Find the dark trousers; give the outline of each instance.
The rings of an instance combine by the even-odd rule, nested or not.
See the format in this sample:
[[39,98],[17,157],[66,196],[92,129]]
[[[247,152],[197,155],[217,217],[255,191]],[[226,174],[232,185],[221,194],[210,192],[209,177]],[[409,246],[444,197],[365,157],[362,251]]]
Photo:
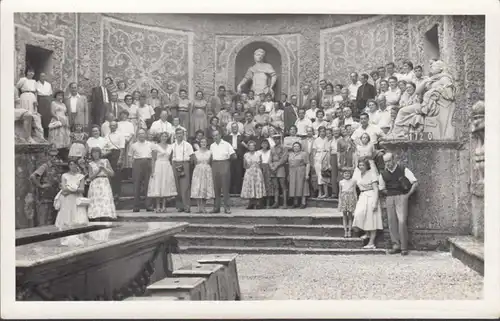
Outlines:
[[[191,202],[190,179],[190,161],[179,162],[175,161],[173,163],[176,188],[177,189],[176,206],[177,210],[183,210],[188,211],[190,210]],[[182,166],[184,175],[182,177],[177,168]]]
[[219,211],[221,206],[221,193],[224,201],[224,206],[226,210],[230,210],[230,198],[231,172],[231,164],[229,160],[225,160],[221,161],[212,161],[212,168],[214,185],[215,195],[214,210]]
[[232,173],[231,177],[230,186],[230,193],[233,194],[240,194],[241,192],[242,184],[244,175],[243,162],[242,156],[238,155],[236,159],[232,159],[230,162],[230,172]]
[[331,154],[330,156],[331,176],[331,180],[332,192],[333,196],[338,196],[339,187],[338,184],[339,180],[338,173],[339,175],[338,165],[338,161],[337,154]]
[[134,159],[132,167],[132,178],[134,186],[134,209],[141,209],[141,195],[147,196],[148,185],[151,174],[151,168],[152,166],[150,158],[143,158],[141,159]]
[[110,153],[107,157],[114,172],[114,176],[110,178],[111,188],[112,186],[113,195],[116,197],[120,195],[121,191],[121,171],[118,167],[118,163],[120,155],[120,150],[116,149],[110,151]]

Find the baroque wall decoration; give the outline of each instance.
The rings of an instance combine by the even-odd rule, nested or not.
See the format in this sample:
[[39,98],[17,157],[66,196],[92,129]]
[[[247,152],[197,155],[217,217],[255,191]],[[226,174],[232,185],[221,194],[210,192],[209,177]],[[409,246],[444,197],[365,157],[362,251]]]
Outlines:
[[236,90],[235,75],[235,65],[237,53],[247,45],[254,42],[265,42],[270,44],[279,51],[281,58],[281,70],[277,71],[281,84],[282,91],[289,93],[297,91],[299,86],[299,43],[300,39],[298,34],[291,34],[287,35],[261,36],[218,35],[215,38],[216,43],[215,47],[216,65],[214,90],[220,85],[225,85],[229,89]]
[[392,18],[388,16],[378,16],[373,18],[367,19],[338,27],[320,30],[320,78],[325,78],[334,83],[349,83],[349,73],[355,71],[359,73],[365,72],[368,73],[378,66],[394,60],[394,34]]
[[102,15],[97,13],[79,13],[78,36],[78,43],[79,63],[77,72],[78,80],[79,92],[89,97],[91,96],[91,89],[99,85],[100,81],[101,52],[102,48],[101,35],[101,23]]
[[444,16],[434,15],[429,15],[423,16],[413,15],[409,17],[409,57],[415,66],[420,65],[424,66],[424,70],[428,70],[430,57],[426,52],[424,43],[425,41],[425,33],[437,24],[438,26],[438,34],[439,44],[443,56],[448,56],[446,51],[448,47],[444,45],[443,31],[444,33]]
[[128,82],[128,89],[131,93],[133,90],[148,91],[153,88],[157,88],[162,95],[166,93],[167,84],[171,83],[175,85],[178,90],[182,88],[188,90],[190,97],[193,97],[192,85],[193,81],[193,36],[192,32],[187,32],[147,26],[126,22],[105,16],[102,20],[102,40],[103,46],[102,55],[101,80],[108,75],[117,80],[124,79]]

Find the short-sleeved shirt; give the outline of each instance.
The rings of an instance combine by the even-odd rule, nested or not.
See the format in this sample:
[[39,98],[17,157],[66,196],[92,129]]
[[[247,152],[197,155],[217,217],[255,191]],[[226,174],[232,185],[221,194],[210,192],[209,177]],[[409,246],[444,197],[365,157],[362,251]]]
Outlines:
[[194,153],[193,148],[191,144],[184,140],[180,143],[176,142],[172,144],[172,152],[173,156],[172,159],[173,161],[182,162],[189,161],[191,157],[192,154]]
[[125,147],[126,140],[124,135],[117,131],[109,133],[106,137],[105,136],[107,143],[107,149],[111,150],[118,149],[124,149]]
[[214,141],[210,146],[210,150],[212,153],[212,157],[214,161],[218,161],[229,160],[231,155],[236,153],[235,152],[235,151],[231,144],[224,140],[222,140],[218,143]]
[[129,156],[130,156],[134,159],[151,159],[152,157],[153,144],[151,142],[147,141],[141,142],[137,141],[131,145],[129,152]]
[[383,131],[378,126],[369,124],[364,130],[362,126],[361,126],[356,129],[353,133],[351,137],[356,144],[359,145],[360,143],[360,139],[363,134],[366,133],[370,136],[370,142],[374,144],[379,140],[379,138],[383,137],[384,135]]
[[307,134],[307,129],[308,127],[312,127],[312,123],[311,120],[305,117],[304,119],[297,119],[295,125],[297,128],[297,135],[302,136],[308,135]]

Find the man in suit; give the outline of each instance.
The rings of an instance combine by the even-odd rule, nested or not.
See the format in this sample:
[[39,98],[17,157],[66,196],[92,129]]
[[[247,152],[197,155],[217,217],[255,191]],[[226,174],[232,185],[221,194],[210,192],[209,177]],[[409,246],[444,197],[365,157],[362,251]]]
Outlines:
[[322,99],[324,94],[326,90],[327,81],[325,79],[321,79],[323,80],[320,80],[319,85],[317,97],[317,100],[321,106]]
[[173,118],[177,116],[176,109],[178,107],[179,97],[177,93],[175,92],[176,88],[173,84],[168,84],[167,87],[166,93],[162,98],[162,110],[166,110],[168,113],[168,121],[171,122],[173,121]]
[[91,121],[96,125],[101,125],[105,120],[106,114],[110,112],[109,109],[109,105],[111,93],[108,87],[112,82],[111,78],[105,77],[104,84],[99,86],[92,89],[91,104],[92,108],[91,109]]
[[358,88],[356,97],[357,113],[359,115],[363,112],[366,106],[366,102],[370,99],[374,99],[376,95],[376,90],[374,86],[367,82],[369,78],[368,74],[364,73],[361,76],[361,86]]
[[223,86],[219,86],[218,92],[216,96],[212,97],[210,105],[211,110],[214,116],[218,114],[224,105],[224,103],[226,99],[226,88]]
[[231,172],[231,179],[230,194],[240,194],[241,192],[242,185],[244,173],[243,162],[243,157],[247,149],[244,146],[244,138],[242,134],[240,134],[238,124],[234,122],[231,126],[231,130],[230,134],[225,136],[224,140],[228,142],[236,152],[236,157],[231,160],[230,168]]
[[302,93],[300,97],[300,107],[305,109],[309,109],[311,106],[311,100],[315,100],[317,99],[316,95],[312,92],[309,85],[305,85],[302,89]]
[[291,126],[295,124],[298,118],[298,113],[297,96],[292,94],[291,98],[290,103],[283,108],[284,110],[284,125],[285,133],[288,133]]
[[118,119],[119,117],[120,109],[118,101],[118,95],[116,92],[112,92],[110,98],[110,113],[113,114],[114,119]]
[[82,125],[85,131],[90,128],[89,123],[90,119],[90,115],[86,96],[82,95],[78,93],[78,85],[74,82],[69,85],[70,95],[65,98],[65,103],[69,117],[69,122],[71,127],[77,123]]

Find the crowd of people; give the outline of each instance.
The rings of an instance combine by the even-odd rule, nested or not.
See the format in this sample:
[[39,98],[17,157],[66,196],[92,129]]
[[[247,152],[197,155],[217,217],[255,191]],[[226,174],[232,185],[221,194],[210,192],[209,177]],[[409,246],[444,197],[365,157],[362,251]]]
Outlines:
[[[196,91],[194,100],[189,100],[187,90],[169,84],[164,95],[160,96],[158,89],[153,88],[147,93],[127,90],[127,80],[120,80],[115,85],[113,79],[106,77],[103,84],[93,89],[89,99],[79,92],[77,83],[69,84],[69,96],[59,90],[53,91],[43,74],[36,82],[34,70],[28,69],[16,86],[19,94],[16,108],[39,115],[44,136],[58,151],[60,157],[68,161],[70,170],[64,178],[62,195],[79,195],[80,199],[88,199],[88,217],[92,219],[116,218],[115,201],[120,197],[121,181],[131,178],[134,185],[134,212],[144,208],[165,213],[168,200],[175,198],[178,212],[190,212],[192,198],[197,200],[198,212],[206,212],[206,200],[216,199],[212,213],[219,213],[223,205],[225,213],[231,213],[230,194],[236,194],[249,201],[247,209],[300,207],[305,209],[308,197],[339,198],[339,207],[345,215],[344,224],[346,237],[350,237],[352,226],[366,231],[365,237],[369,239],[368,247],[374,247],[374,233],[382,228],[378,190],[399,188],[405,196],[411,187],[405,185],[403,190],[388,169],[386,156],[378,143],[393,131],[398,110],[421,100],[422,88],[427,80],[422,67],[405,60],[398,74],[394,63],[389,63],[368,74],[351,72],[349,84],[334,84],[325,79],[320,81],[317,90],[308,85],[303,86],[300,93],[289,96],[283,92],[279,98],[263,94],[233,92],[220,85],[215,96],[207,100],[202,91]],[[397,239],[398,221],[406,221],[401,213],[404,200],[393,201],[394,219],[390,220],[392,236]],[[404,177],[413,186],[416,180],[408,169],[396,171],[399,178]],[[419,130],[420,122],[413,122],[408,130]]]

